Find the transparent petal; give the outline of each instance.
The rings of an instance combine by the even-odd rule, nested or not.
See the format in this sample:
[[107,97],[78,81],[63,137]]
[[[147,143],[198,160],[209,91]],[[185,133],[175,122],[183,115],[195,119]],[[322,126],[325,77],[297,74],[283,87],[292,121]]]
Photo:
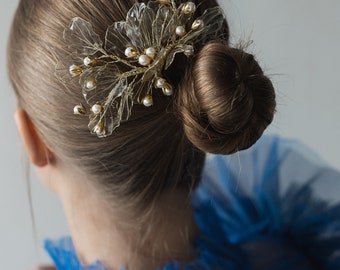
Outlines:
[[171,51],[168,55],[166,59],[166,63],[165,64],[164,69],[167,70],[174,60],[175,56],[179,53],[183,53],[184,51],[184,46],[180,45],[177,46],[172,50]]
[[106,37],[105,49],[109,52],[111,52],[120,57],[123,59],[126,57],[125,54],[125,50],[127,47],[132,45],[130,40],[129,39],[126,34],[125,27],[125,22],[117,22],[107,28]]
[[140,30],[140,24],[141,18],[143,13],[147,7],[144,3],[136,3],[130,10],[127,15],[125,26],[126,35],[130,40],[133,46],[140,52],[141,52],[145,49],[144,45],[144,41],[141,35]]
[[[82,87],[84,97],[87,103],[91,105],[95,104],[96,102],[100,102],[107,99],[110,94],[115,97],[119,95],[118,91],[117,89],[117,93],[111,93],[112,89],[114,89],[120,80],[121,78],[121,74],[117,67],[113,64],[105,64],[107,65],[97,67],[93,67],[85,71],[81,77],[79,82]],[[92,90],[86,89],[86,81],[93,79],[96,85],[96,87]]]
[[117,112],[118,118],[119,116],[120,121],[125,121],[129,119],[131,115],[133,104],[133,100],[131,97],[131,91],[133,91],[133,89],[131,88],[127,88],[123,93],[123,94],[121,97],[119,107]]
[[141,79],[134,84],[134,89],[133,102],[140,104],[142,103],[144,97],[149,94],[152,95],[153,86],[154,82],[153,80],[145,81],[144,81]]
[[159,69],[156,67],[148,69],[143,75],[142,80],[142,81],[146,81],[153,80],[156,76],[159,72],[160,74],[160,69]]
[[[99,138],[103,138],[109,136],[113,133],[114,129],[118,127],[120,124],[120,120],[117,113],[117,104],[115,104],[109,108],[108,109],[105,113],[104,115],[96,115],[92,114],[90,117],[90,121],[88,126],[91,131],[91,133],[99,137]],[[102,129],[102,131],[98,132],[97,131],[98,129]]]
[[149,47],[154,45],[153,40],[152,24],[155,19],[156,16],[153,9],[148,6],[142,11],[141,16],[139,24],[139,31],[140,29],[139,37],[142,47],[145,49]]
[[154,45],[155,43],[158,49],[159,49],[167,45],[171,42],[175,40],[176,36],[175,34],[175,30],[177,26],[175,23],[176,22],[175,17],[176,17],[173,11],[170,7],[165,5],[161,5],[158,10],[156,14],[156,17],[153,23],[152,28],[152,34],[155,40],[154,41]]
[[102,47],[102,42],[98,34],[95,33],[91,24],[88,22],[78,17],[73,19],[69,28],[64,31],[64,39],[67,44],[71,50],[79,55],[92,55],[96,53],[98,49]]
[[[115,128],[119,126],[121,121],[124,116],[124,107],[122,107],[122,101],[123,97],[130,97],[125,92],[127,85],[127,79],[119,79],[117,83],[114,84],[112,88],[106,88],[106,98],[98,102],[103,105],[103,111],[100,115],[91,114],[90,117],[89,130],[90,128],[91,132],[99,137],[105,137],[111,135]],[[99,133],[97,132],[98,128],[103,129]],[[129,117],[131,112],[129,111]]]
[[71,83],[73,81],[77,81],[73,79],[76,77],[72,77],[70,73],[70,68],[72,65],[76,65],[82,68],[83,63],[83,59],[76,55],[72,54],[65,57],[65,58],[58,61],[55,68],[55,73],[57,78],[64,83],[67,84]]

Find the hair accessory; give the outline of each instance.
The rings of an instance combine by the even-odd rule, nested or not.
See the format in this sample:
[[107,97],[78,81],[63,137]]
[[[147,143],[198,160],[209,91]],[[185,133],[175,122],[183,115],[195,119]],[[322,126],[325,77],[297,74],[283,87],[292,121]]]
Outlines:
[[107,29],[105,43],[94,31],[90,23],[78,17],[72,19],[71,26],[64,31],[64,39],[67,45],[68,56],[57,63],[56,72],[59,79],[67,86],[74,83],[81,87],[88,109],[83,104],[79,104],[74,107],[74,113],[78,115],[88,115],[90,119],[89,126],[90,131],[99,137],[105,137],[111,135],[115,128],[119,126],[122,121],[129,119],[134,104],[142,104],[148,108],[154,104],[152,92],[161,90],[165,96],[171,96],[174,91],[173,86],[164,77],[162,73],[173,63],[176,54],[183,53],[188,57],[193,56],[195,45],[217,38],[223,26],[224,18],[222,10],[216,7],[205,10],[201,17],[195,17],[197,6],[192,2],[181,3],[178,7],[174,0],[159,0],[146,3],[136,3],[130,10],[125,21],[116,22]]

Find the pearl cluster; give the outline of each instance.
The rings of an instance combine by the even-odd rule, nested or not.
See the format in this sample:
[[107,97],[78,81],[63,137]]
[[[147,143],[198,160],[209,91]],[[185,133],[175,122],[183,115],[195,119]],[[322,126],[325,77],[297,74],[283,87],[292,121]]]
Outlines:
[[[165,5],[176,15],[169,25],[167,29],[171,29],[172,33],[167,41],[161,36],[163,48],[158,47],[154,43],[141,48],[139,43],[132,45],[132,43],[126,45],[124,54],[126,58],[125,60],[118,56],[117,62],[121,61],[138,72],[130,72],[129,76],[142,76],[144,72],[153,72],[154,79],[151,82],[155,89],[160,89],[166,97],[174,95],[174,88],[166,79],[162,77],[162,71],[165,66],[169,66],[174,59],[167,56],[180,51],[186,56],[189,57],[194,55],[194,50],[195,38],[201,33],[192,34],[192,31],[200,31],[205,25],[202,19],[196,19],[192,16],[197,10],[197,6],[193,1],[188,0],[177,7],[177,1],[173,0],[157,0],[160,5]],[[80,63],[71,65],[68,71],[71,77],[85,76],[81,80],[83,83],[82,88],[86,93],[95,90],[102,81],[97,81],[96,71],[87,73],[92,75],[88,76],[85,71],[92,71],[92,68],[98,65],[104,65],[106,61],[105,57],[100,57],[96,58],[95,55],[89,55],[82,59]],[[87,109],[93,118],[98,121],[91,131],[101,138],[111,132],[109,124],[106,129],[106,122],[105,118],[106,108],[103,104],[98,102],[93,105],[89,105],[88,110],[82,103],[74,107],[74,115],[88,115]],[[144,89],[147,93],[144,98],[139,96],[143,105],[147,107],[153,106],[154,102],[152,94],[152,89]],[[133,96],[133,92],[128,92],[129,98]],[[123,91],[115,97],[122,97]],[[159,10],[164,7],[158,6]],[[191,26],[187,22],[192,22]],[[202,18],[206,18],[203,14]],[[109,52],[114,54],[117,52]],[[109,55],[104,56],[109,57]]]
[[144,54],[139,55],[138,51],[134,48],[130,46],[126,48],[125,52],[125,56],[128,58],[137,58],[138,56],[138,63],[142,66],[146,66],[150,65],[155,58],[157,54],[157,52],[155,48],[154,47],[150,47],[145,50],[144,53]]
[[164,95],[169,96],[173,95],[173,87],[163,78],[158,78],[155,83],[155,87],[159,89],[162,89]]

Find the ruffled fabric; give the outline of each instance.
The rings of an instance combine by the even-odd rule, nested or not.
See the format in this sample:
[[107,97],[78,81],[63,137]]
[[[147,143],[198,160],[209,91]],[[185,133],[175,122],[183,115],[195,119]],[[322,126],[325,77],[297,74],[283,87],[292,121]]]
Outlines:
[[[340,270],[340,173],[327,166],[311,151],[295,141],[282,139],[273,135],[262,138],[250,149],[228,156],[208,155],[206,161],[201,184],[194,193],[192,203],[198,225],[200,229],[200,234],[195,241],[196,259],[183,265],[177,262],[171,262],[160,270],[237,270],[241,269],[268,270],[310,270],[314,269],[331,270]],[[99,262],[85,267],[79,261],[70,237],[54,242],[47,239],[45,246],[59,270],[109,270]]]

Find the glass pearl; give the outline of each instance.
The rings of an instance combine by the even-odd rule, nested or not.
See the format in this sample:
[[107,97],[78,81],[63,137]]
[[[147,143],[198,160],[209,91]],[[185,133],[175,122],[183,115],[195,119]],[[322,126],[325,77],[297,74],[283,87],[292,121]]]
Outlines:
[[69,69],[69,72],[72,77],[76,77],[81,75],[83,73],[83,69],[79,66],[75,65],[71,65]]
[[200,29],[204,26],[204,22],[202,20],[198,19],[194,21],[191,28],[193,29],[191,30],[196,30]]
[[97,61],[97,59],[95,58],[88,57],[84,58],[83,62],[86,67],[87,65],[87,67],[96,65]]
[[85,81],[85,86],[86,90],[91,91],[95,89],[97,85],[96,82],[97,81],[93,78],[89,79]]
[[138,56],[138,54],[136,50],[132,47],[127,47],[129,48],[126,48],[125,52],[125,56],[128,58],[133,58]]
[[150,65],[151,61],[151,58],[149,56],[145,55],[141,55],[139,58],[139,64],[143,66],[147,66]]
[[185,14],[191,14],[195,13],[196,9],[196,7],[195,3],[191,2],[187,2],[186,4],[185,2],[182,8],[182,12]]
[[86,113],[86,109],[81,103],[80,105],[76,105],[74,108],[74,114],[77,115],[85,115]]
[[97,134],[98,137],[99,135],[99,137],[104,135],[105,132],[104,127],[104,123],[102,122],[100,122],[94,127],[93,132]]
[[100,114],[101,113],[103,109],[102,105],[98,104],[96,104],[92,106],[92,112],[95,114]]
[[176,29],[176,35],[181,36],[179,37],[184,37],[182,36],[186,35],[186,31],[184,26],[177,26]]
[[173,89],[171,85],[170,84],[166,84],[164,88],[161,90],[163,90],[163,94],[167,96],[172,96],[173,94]]
[[143,104],[145,107],[149,107],[153,106],[153,99],[151,95],[147,95],[143,100]]
[[166,84],[166,80],[163,78],[158,78],[156,81],[156,88],[162,89],[165,85]]
[[151,58],[154,59],[156,55],[156,49],[152,47],[149,47],[149,48],[145,50],[145,54]]

